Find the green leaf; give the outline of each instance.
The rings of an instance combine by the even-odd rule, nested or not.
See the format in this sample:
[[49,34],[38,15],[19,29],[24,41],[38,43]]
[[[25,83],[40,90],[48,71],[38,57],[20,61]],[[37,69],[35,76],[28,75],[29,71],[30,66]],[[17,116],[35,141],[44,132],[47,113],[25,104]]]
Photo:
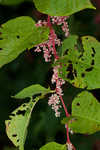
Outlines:
[[30,49],[38,44],[43,42],[48,39],[48,36],[49,32],[48,28],[43,28],[45,27],[39,28],[38,29],[35,25],[35,22],[29,17],[19,17],[15,19],[13,19],[11,20],[1,26],[0,31],[1,35],[0,33],[0,67],[1,67],[6,64],[12,61],[17,58],[19,54],[20,54],[27,49]]
[[69,49],[74,49],[75,45],[77,45],[78,36],[76,35],[71,35],[66,39],[65,39],[62,45],[62,56],[63,56],[65,52]]
[[[64,53],[68,53],[66,55],[59,59],[57,63],[56,64],[57,66],[60,62],[61,67],[59,70],[59,76],[65,80],[70,82],[73,86],[80,88],[94,89],[99,88],[100,88],[100,52],[100,43],[93,37],[89,36],[85,36],[81,38],[82,42],[81,45],[78,40],[77,42],[77,38],[76,36],[72,36],[65,40],[62,47],[62,56]],[[68,42],[72,39],[72,46],[70,43],[68,46]]]
[[32,99],[29,103],[25,103],[18,108],[14,111],[12,113],[9,118],[10,118],[9,120],[5,121],[6,125],[6,131],[9,138],[13,143],[16,147],[19,147],[19,150],[24,150],[24,146],[27,134],[27,130],[29,123],[32,111],[36,103],[38,102],[39,98],[37,97],[33,102]]
[[36,85],[32,85],[30,86],[25,88],[17,94],[14,96],[11,97],[18,99],[23,99],[29,97],[31,97],[35,95],[37,96],[38,95],[42,95],[40,94],[45,95],[51,92],[51,90],[49,89],[47,89],[38,84],[34,84]]
[[0,0],[0,4],[5,5],[16,5],[21,3],[25,1],[23,0]]
[[89,8],[95,9],[93,6],[90,2],[90,0],[73,0],[75,1],[71,0],[33,0],[37,9],[41,12],[52,16],[68,16],[74,14],[76,12],[80,11],[84,9]]
[[[45,94],[53,92],[49,89],[47,89],[45,88],[40,85],[36,84],[37,85],[32,85],[24,89],[16,95],[12,97],[15,97],[13,98],[23,99],[29,97],[31,98],[30,102],[22,104],[21,106],[11,113],[10,117],[9,117],[10,119],[6,121],[6,131],[9,138],[14,144],[16,147],[19,146],[19,150],[24,150],[24,145],[27,134],[27,128],[29,124],[30,119],[32,111],[35,105],[39,100],[40,99],[44,98]],[[36,98],[32,98],[33,95]]]
[[67,150],[67,149],[66,145],[59,144],[55,142],[51,142],[47,144],[40,148],[40,150]]
[[72,115],[70,119],[71,120],[65,119],[61,122],[65,124],[67,123],[69,127],[73,132],[77,133],[88,134],[92,134],[98,131],[100,131],[100,104],[92,94],[86,91],[84,91],[77,95],[77,96],[74,100],[72,104]]

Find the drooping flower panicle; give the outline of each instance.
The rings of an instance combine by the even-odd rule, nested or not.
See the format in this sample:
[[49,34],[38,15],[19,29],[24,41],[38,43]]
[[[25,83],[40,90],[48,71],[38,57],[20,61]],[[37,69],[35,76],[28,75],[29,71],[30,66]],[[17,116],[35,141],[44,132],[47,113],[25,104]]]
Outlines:
[[[58,54],[57,56],[55,46],[60,46],[61,44],[60,38],[59,40],[58,38],[53,28],[52,29],[52,24],[60,25],[61,27],[61,28],[65,34],[66,38],[69,34],[69,31],[67,21],[65,21],[69,18],[66,16],[60,16],[62,17],[54,16],[49,16],[47,21],[43,20],[42,22],[41,20],[35,25],[38,27],[46,26],[50,28],[50,30],[49,37],[47,41],[38,45],[35,50],[35,52],[41,52],[43,49],[44,57],[44,58],[46,62],[50,62],[51,61],[51,57],[53,54],[55,58],[55,62],[58,58]],[[58,77],[58,70],[60,66],[57,66],[53,68],[53,72],[54,72],[52,76],[51,83],[52,81],[52,84],[56,83],[56,90],[55,94],[52,94],[48,101],[48,105],[52,106],[52,108],[55,112],[55,116],[57,117],[61,117],[60,116],[59,108],[61,108],[60,101],[60,96],[64,95],[63,94],[61,86],[66,82],[62,79]]]

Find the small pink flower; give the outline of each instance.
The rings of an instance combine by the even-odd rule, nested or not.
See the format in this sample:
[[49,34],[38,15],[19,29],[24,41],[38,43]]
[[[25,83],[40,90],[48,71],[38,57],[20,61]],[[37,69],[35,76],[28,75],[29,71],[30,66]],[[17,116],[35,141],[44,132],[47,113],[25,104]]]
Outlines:
[[47,21],[43,20],[45,21],[40,20],[35,24],[37,28],[38,27],[47,26],[48,22],[47,24]]
[[56,117],[60,117],[60,114],[59,110],[61,107],[59,97],[57,94],[52,94],[50,98],[49,96],[48,105],[53,107],[51,108],[55,111],[55,115]]
[[62,27],[62,29],[65,33],[65,37],[68,37],[69,33],[69,30],[68,25],[66,21],[69,17],[67,16],[58,16],[60,17],[56,16],[52,16],[51,18],[52,20],[52,24],[62,25],[61,29]]

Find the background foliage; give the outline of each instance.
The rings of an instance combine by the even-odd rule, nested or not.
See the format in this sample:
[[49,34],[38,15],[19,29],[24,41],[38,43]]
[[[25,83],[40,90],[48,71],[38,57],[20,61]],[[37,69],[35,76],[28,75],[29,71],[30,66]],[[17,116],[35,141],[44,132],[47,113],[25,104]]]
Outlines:
[[[48,84],[50,84],[50,78],[52,74],[51,65],[44,62],[42,55],[34,53],[32,48],[29,53],[27,50],[11,63],[8,64],[0,69],[0,150],[16,150],[13,145],[9,140],[5,132],[5,128],[4,121],[8,119],[8,115],[24,101],[20,100],[16,100],[10,97],[14,95],[22,89],[27,86],[34,84],[40,84],[48,87]],[[60,123],[59,119],[55,118],[54,114],[48,106],[47,101],[44,100],[44,102],[39,102],[34,109],[34,114],[32,114],[32,118],[30,123],[28,136],[26,142],[26,150],[30,149],[31,150],[37,150],[43,145],[47,142],[53,141],[54,140],[64,145],[65,141],[65,131],[63,127]],[[90,35],[95,36],[100,41],[100,34],[99,25],[100,27],[99,1],[96,0],[98,9],[97,11],[91,10],[85,10],[75,14],[70,17],[69,21],[70,33],[77,34],[81,36]],[[9,4],[7,0],[6,1],[0,0],[0,24],[4,23],[10,19],[20,16],[26,16],[24,15],[30,16],[37,20],[42,17],[42,18],[46,16],[44,16],[38,12],[36,10],[33,4],[27,0],[13,0],[9,0]],[[78,134],[72,136],[72,140],[77,149],[86,150],[100,150],[100,132],[92,135],[82,135]],[[81,90],[74,87],[67,83],[67,87],[64,87],[65,91],[65,95],[64,98],[67,106],[71,105],[72,100]],[[100,98],[99,90],[93,90],[91,91],[98,100],[99,102]],[[62,112],[62,118],[64,115]],[[13,4],[12,7],[10,4]]]

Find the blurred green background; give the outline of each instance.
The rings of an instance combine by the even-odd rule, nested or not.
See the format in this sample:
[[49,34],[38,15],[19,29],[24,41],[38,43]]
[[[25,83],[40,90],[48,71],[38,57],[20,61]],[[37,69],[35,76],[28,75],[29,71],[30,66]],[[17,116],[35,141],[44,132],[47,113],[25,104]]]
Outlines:
[[[13,99],[10,97],[22,89],[32,84],[36,84],[37,83],[47,87],[51,84],[50,81],[52,74],[52,68],[51,63],[45,63],[42,52],[41,54],[34,53],[34,49],[29,50],[31,51],[26,51],[22,54],[14,61],[0,69],[0,150],[16,150],[12,143],[8,138],[5,131],[5,120],[8,119],[9,114],[16,108],[24,102],[20,100]],[[47,142],[54,141],[58,142],[62,144],[66,142],[65,130],[63,124],[62,126],[60,122],[64,114],[63,110],[62,110],[61,118],[55,118],[54,113],[48,105],[47,97],[38,103],[35,108],[33,112],[30,124],[28,128],[29,131],[25,145],[25,150],[37,150],[43,145]],[[77,34],[81,36],[86,35],[90,35],[95,36],[100,41],[100,4],[99,0],[95,0],[94,6],[98,7],[96,11],[92,10],[85,10],[75,14],[68,19],[70,32],[72,34]],[[45,17],[45,15],[43,15],[36,10],[33,3],[29,0],[22,0],[22,3],[18,3],[18,0],[16,0],[18,4],[10,5],[0,4],[0,25],[4,23],[10,19],[20,16],[30,16],[37,21],[38,20]],[[72,143],[74,144],[77,150],[100,150],[100,132],[92,135],[82,135],[80,134],[72,135],[71,138]],[[63,88],[65,93],[64,98],[65,102],[68,107],[69,111],[70,111],[71,104],[73,99],[76,95],[82,89],[77,89],[71,86],[71,85],[67,83]],[[100,89],[91,91],[100,102]],[[7,4],[7,0],[6,0],[6,4]]]

